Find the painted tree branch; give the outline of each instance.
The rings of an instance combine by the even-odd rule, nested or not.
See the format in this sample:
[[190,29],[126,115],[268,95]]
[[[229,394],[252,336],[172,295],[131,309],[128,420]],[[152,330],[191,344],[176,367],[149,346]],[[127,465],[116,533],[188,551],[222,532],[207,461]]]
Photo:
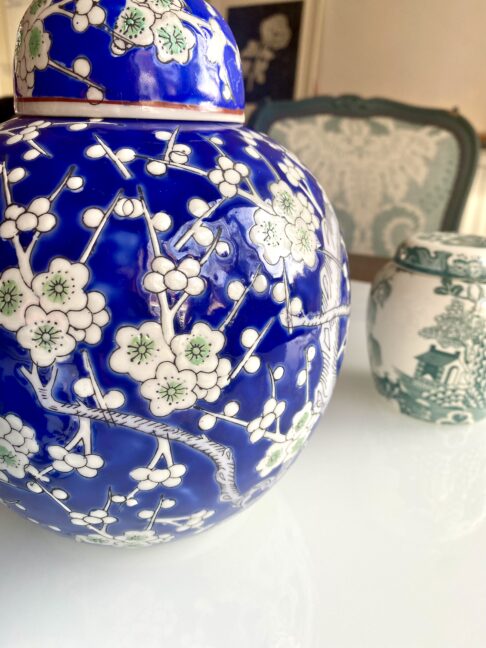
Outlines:
[[[231,503],[234,507],[240,507],[244,505],[248,498],[238,491],[235,480],[235,467],[233,455],[230,449],[218,443],[211,440],[204,435],[196,436],[166,424],[157,422],[140,416],[113,411],[109,411],[111,420],[117,425],[182,444],[202,453],[212,460],[216,467],[216,479],[220,487],[222,501]],[[35,365],[31,371],[22,366],[21,372],[32,386],[40,403],[46,410],[57,413],[106,423],[107,410],[96,408],[91,408],[80,402],[72,403],[62,403],[53,397],[52,390],[55,380],[56,373],[54,369],[48,383],[44,385],[41,380]]]
[[295,328],[300,326],[307,327],[315,327],[324,325],[329,323],[336,319],[350,314],[350,308],[347,304],[346,305],[338,306],[315,316],[309,317],[311,316],[292,317],[292,326]]

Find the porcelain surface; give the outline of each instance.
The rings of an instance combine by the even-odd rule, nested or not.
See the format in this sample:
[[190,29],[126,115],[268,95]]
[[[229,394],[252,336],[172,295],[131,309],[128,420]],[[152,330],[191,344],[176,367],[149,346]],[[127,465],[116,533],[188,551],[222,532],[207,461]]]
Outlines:
[[401,412],[426,421],[445,424],[471,423],[486,417],[486,239],[480,236],[441,232],[414,236],[399,247],[394,261],[388,264],[376,277],[370,295],[368,311],[368,343],[371,366],[378,391],[389,400],[397,404]]
[[16,108],[20,114],[33,115],[98,117],[102,116],[189,120],[208,120],[244,122],[244,90],[239,53],[231,31],[216,10],[203,0],[34,0],[23,18],[18,35],[15,70]]
[[274,142],[239,126],[193,123],[16,118],[0,127],[2,221],[0,235],[0,496],[14,509],[45,526],[84,542],[121,546],[151,546],[203,530],[249,504],[277,480],[300,452],[331,396],[345,346],[350,297],[346,255],[336,217],[316,179]]

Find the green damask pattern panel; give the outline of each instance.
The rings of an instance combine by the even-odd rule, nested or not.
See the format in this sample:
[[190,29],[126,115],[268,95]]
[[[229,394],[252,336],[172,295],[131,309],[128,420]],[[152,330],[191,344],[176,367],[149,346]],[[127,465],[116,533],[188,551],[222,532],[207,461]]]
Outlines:
[[268,134],[299,157],[320,180],[337,212],[349,252],[390,257],[402,240],[418,230],[429,231],[440,229],[455,184],[460,158],[460,150],[458,142],[452,133],[434,126],[406,122],[395,118],[375,116],[366,118],[348,117],[322,114],[281,119],[273,123]]

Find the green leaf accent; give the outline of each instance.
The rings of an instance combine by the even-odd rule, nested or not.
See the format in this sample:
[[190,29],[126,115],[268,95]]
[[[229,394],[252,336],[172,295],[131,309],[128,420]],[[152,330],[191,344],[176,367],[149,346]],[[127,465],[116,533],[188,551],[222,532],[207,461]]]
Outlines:
[[38,13],[41,8],[47,4],[48,0],[34,0],[30,6],[29,11],[30,15],[34,16]]
[[6,280],[0,284],[0,312],[2,315],[11,316],[18,310],[22,302],[22,298],[23,296],[17,284],[12,280]]
[[182,30],[176,25],[169,26],[158,29],[158,35],[161,41],[161,45],[165,51],[172,55],[176,55],[181,53],[186,50],[187,44],[185,36]]
[[198,366],[202,365],[210,355],[210,345],[206,339],[201,336],[198,336],[190,340],[186,348],[185,353],[186,358],[190,361],[192,365]]
[[41,51],[42,47],[42,34],[39,28],[33,27],[31,31],[28,45],[29,53],[32,58],[36,58]]
[[0,464],[9,467],[13,467],[17,465],[17,459],[15,454],[10,450],[4,446],[0,445]]
[[160,397],[167,401],[171,405],[180,402],[186,396],[187,392],[187,388],[183,382],[179,382],[175,380],[171,380],[164,385],[160,387],[159,392]]
[[139,365],[150,360],[155,350],[155,341],[147,335],[143,334],[138,334],[131,339],[128,348],[128,354],[130,361],[138,365]]

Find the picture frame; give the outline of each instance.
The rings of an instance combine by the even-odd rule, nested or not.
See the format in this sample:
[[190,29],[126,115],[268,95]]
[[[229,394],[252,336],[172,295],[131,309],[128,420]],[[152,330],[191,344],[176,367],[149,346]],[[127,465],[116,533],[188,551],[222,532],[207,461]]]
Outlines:
[[[250,110],[260,101],[266,98],[277,99],[300,99],[315,96],[317,89],[322,36],[323,32],[325,0],[266,0],[262,3],[255,0],[212,0],[212,4],[225,17],[233,31],[242,55],[243,69],[246,74],[245,81],[247,100]],[[275,84],[269,83],[267,88],[262,87],[259,93],[249,92],[247,74],[247,55],[251,56],[258,40],[258,31],[266,19],[271,15],[274,7],[274,15],[280,15],[280,25],[276,24],[283,31],[294,28],[298,21],[299,33],[291,35],[294,40],[289,47],[296,47],[296,61],[283,56],[279,72],[287,68],[289,63],[295,65],[293,86],[290,91],[281,88],[275,92]],[[269,53],[269,58],[274,56],[273,62],[278,69],[281,52],[275,51]],[[301,5],[300,20],[296,20],[295,5]],[[282,35],[281,46],[286,38]],[[265,86],[265,81],[262,76],[263,83],[259,86]],[[267,64],[263,62],[263,69]]]

